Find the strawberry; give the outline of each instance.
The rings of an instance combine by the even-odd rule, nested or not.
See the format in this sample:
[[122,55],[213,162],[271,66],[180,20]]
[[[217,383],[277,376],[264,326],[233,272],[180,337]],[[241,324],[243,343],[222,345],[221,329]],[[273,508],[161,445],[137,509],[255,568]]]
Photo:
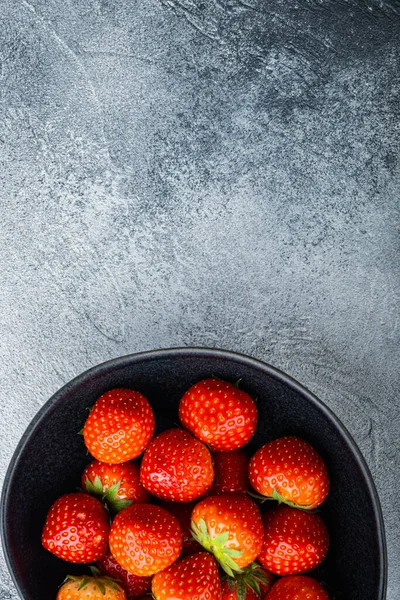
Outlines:
[[276,581],[267,597],[270,600],[329,600],[328,594],[322,586],[315,580],[308,576],[299,575],[295,576],[287,576]]
[[329,538],[327,529],[320,515],[281,505],[265,514],[263,518],[264,526],[264,542],[258,558],[259,562],[273,573],[277,575],[289,575],[307,572],[315,568],[325,559],[329,544]]
[[265,597],[270,589],[272,584],[272,575],[260,565],[256,563],[252,563],[233,578],[227,577],[222,584],[223,600],[258,600]]
[[42,545],[53,554],[66,561],[74,563],[89,563],[99,559],[106,553],[109,530],[108,516],[100,501],[85,493],[79,492],[62,495],[51,507],[47,515],[42,535]]
[[208,445],[213,451],[225,451],[234,450],[243,446],[251,439],[256,429],[258,413],[254,400],[246,393],[230,383],[214,378],[210,378],[199,382],[186,391],[179,404],[179,417],[182,424],[194,435],[200,440]]
[[227,574],[232,577],[235,572],[240,572],[242,568],[253,562],[260,552],[263,542],[263,526],[259,509],[255,502],[246,495],[225,494],[207,497],[196,504],[192,514],[192,528],[194,537],[203,547],[214,555]]
[[216,452],[212,454],[215,474],[215,479],[212,487],[210,491],[212,494],[227,493],[240,493],[245,492],[249,489],[248,468],[249,460],[243,448],[226,452]]
[[217,563],[211,555],[205,552],[201,552],[190,556],[180,560],[165,570],[155,575],[152,581],[152,592],[155,600],[222,600],[222,595]]
[[109,550],[108,550],[104,557],[95,564],[101,574],[117,580],[126,593],[127,600],[133,600],[150,591],[151,589],[151,576],[146,577],[138,576],[128,572],[118,563]]
[[55,600],[127,600],[125,593],[121,586],[114,580],[108,577],[101,577],[97,573],[96,569],[92,568],[92,576],[83,575],[81,576],[67,576],[59,590]]
[[86,446],[90,453],[98,460],[112,464],[125,462],[139,456],[146,448],[154,433],[155,425],[154,413],[147,399],[137,391],[121,388],[116,388],[102,395],[95,403],[83,427],[83,435]]
[[126,463],[114,464],[103,463],[95,459],[86,468],[83,473],[81,480],[82,487],[89,493],[102,499],[107,505],[110,510],[115,513],[134,502],[139,503],[145,503],[149,501],[150,496],[140,483],[140,473],[139,466],[132,461]]
[[286,436],[270,442],[260,448],[251,459],[249,467],[249,476],[251,484],[257,492],[265,496],[270,497],[294,507],[300,507],[304,509],[312,509],[320,505],[325,499],[329,490],[329,479],[326,466],[322,458],[308,442],[296,436]]
[[158,503],[161,506],[177,518],[181,526],[183,538],[182,556],[186,556],[203,550],[202,546],[193,538],[191,530],[191,517],[195,502],[186,503],[161,501]]
[[196,499],[205,494],[212,484],[214,477],[211,455],[206,446],[196,439],[188,432],[177,427],[163,432],[154,438],[147,448],[142,461],[140,473],[140,479],[144,488],[154,495],[162,499],[180,502],[187,502]]
[[182,532],[178,520],[164,509],[155,505],[147,504],[134,504],[119,512],[112,523],[109,539],[109,545],[112,554],[119,564],[132,574],[139,576],[150,576],[167,567],[179,557],[182,549]]

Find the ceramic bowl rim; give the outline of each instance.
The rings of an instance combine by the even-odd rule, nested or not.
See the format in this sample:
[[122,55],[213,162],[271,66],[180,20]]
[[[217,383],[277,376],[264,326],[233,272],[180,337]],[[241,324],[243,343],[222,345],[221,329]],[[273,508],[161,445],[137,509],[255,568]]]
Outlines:
[[43,420],[56,406],[59,400],[70,390],[80,385],[88,378],[95,377],[102,372],[124,367],[128,364],[160,358],[168,358],[181,356],[188,357],[202,357],[206,358],[217,357],[237,362],[262,371],[302,395],[322,412],[327,419],[338,429],[350,448],[365,481],[369,495],[372,501],[375,520],[378,527],[378,541],[380,570],[379,587],[379,600],[385,600],[387,587],[387,551],[383,515],[378,493],[370,471],[362,454],[350,433],[341,421],[328,406],[299,382],[279,369],[263,361],[241,353],[229,350],[203,347],[173,347],[133,353],[117,357],[91,367],[78,375],[64,385],[49,398],[39,410],[28,425],[16,447],[7,470],[3,485],[0,504],[1,519],[0,524],[0,537],[2,542],[6,564],[16,589],[21,598],[25,598],[13,565],[7,535],[7,508],[10,504],[10,489],[16,467],[25,448],[36,429]]

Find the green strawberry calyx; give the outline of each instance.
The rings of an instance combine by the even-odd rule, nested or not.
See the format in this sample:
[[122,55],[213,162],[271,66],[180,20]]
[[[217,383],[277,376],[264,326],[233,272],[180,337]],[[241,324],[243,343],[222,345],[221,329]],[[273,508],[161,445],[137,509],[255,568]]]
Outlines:
[[221,533],[214,537],[211,537],[205,521],[200,518],[198,527],[193,520],[191,525],[193,538],[205,548],[208,552],[212,553],[222,568],[229,577],[234,578],[236,574],[242,573],[242,569],[237,564],[234,559],[240,557],[244,552],[233,548],[231,548],[226,546],[229,536],[229,532],[227,531]]
[[260,587],[260,583],[271,587],[272,583],[271,579],[258,563],[254,562],[243,569],[241,573],[235,575],[234,578],[226,577],[229,587],[231,591],[235,590],[236,594],[238,600],[245,600],[249,589],[253,590],[260,598],[262,594]]
[[272,499],[278,501],[278,503],[283,503],[293,508],[298,508],[296,509],[307,511],[311,510],[315,507],[315,503],[313,503],[309,505],[301,505],[291,501],[290,500],[285,498],[279,493],[275,487],[274,487],[272,491]]
[[102,595],[106,596],[107,587],[113,589],[117,591],[121,591],[121,587],[118,582],[119,580],[106,576],[102,576],[100,572],[96,567],[90,566],[91,575],[67,575],[61,585],[65,584],[69,581],[76,581],[80,582],[78,589],[78,591],[83,589],[85,587],[90,583],[95,583]]
[[272,491],[272,496],[266,496],[252,492],[247,492],[251,497],[261,502],[269,501],[274,500],[281,504],[285,504],[291,507],[308,512],[312,511],[315,507],[315,503],[308,505],[301,505],[294,502],[284,497],[279,493],[275,487],[274,487]]
[[86,492],[100,499],[107,507],[112,514],[115,514],[133,503],[133,501],[124,499],[117,498],[118,492],[121,484],[121,480],[105,491],[100,477],[96,475],[93,482],[86,476],[85,484]]

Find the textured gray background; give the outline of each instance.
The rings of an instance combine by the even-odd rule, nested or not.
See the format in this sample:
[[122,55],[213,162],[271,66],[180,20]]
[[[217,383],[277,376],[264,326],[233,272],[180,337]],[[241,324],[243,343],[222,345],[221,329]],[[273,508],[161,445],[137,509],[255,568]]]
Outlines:
[[[390,564],[388,600],[400,598],[400,490],[399,313],[399,169],[400,3],[394,0],[0,0],[0,375],[1,379],[0,462],[1,482],[18,439],[40,406],[64,383],[87,368],[112,357],[146,349],[184,345],[221,347],[249,353],[287,371],[324,400],[346,424],[366,457],[380,493],[387,531]],[[3,561],[0,557],[0,596],[2,600],[17,598]]]

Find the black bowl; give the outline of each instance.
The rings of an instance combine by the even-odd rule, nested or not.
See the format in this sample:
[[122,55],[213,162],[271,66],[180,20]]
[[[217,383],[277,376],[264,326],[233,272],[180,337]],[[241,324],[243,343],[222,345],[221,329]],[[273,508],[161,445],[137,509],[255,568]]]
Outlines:
[[291,378],[273,367],[248,357],[221,350],[188,348],[153,351],[119,358],[90,369],[63,387],[42,407],[25,432],[15,452],[5,479],[1,503],[1,533],[7,563],[15,585],[23,600],[54,600],[58,586],[66,574],[86,571],[86,567],[66,564],[46,551],[41,547],[41,532],[48,509],[57,497],[76,488],[80,481],[80,475],[90,458],[78,433],[87,416],[87,410],[102,393],[114,387],[129,387],[144,393],[154,407],[158,431],[178,423],[177,410],[179,399],[187,388],[198,380],[213,375],[233,382],[240,378],[242,388],[258,399],[259,423],[253,443],[255,447],[285,434],[296,434],[308,440],[324,456],[331,478],[331,491],[323,507],[323,514],[331,535],[331,544],[327,559],[316,575],[327,584],[331,600],[383,600],[386,596],[387,564],[383,519],[377,493],[366,463],[348,432],[334,414],[317,398]]

